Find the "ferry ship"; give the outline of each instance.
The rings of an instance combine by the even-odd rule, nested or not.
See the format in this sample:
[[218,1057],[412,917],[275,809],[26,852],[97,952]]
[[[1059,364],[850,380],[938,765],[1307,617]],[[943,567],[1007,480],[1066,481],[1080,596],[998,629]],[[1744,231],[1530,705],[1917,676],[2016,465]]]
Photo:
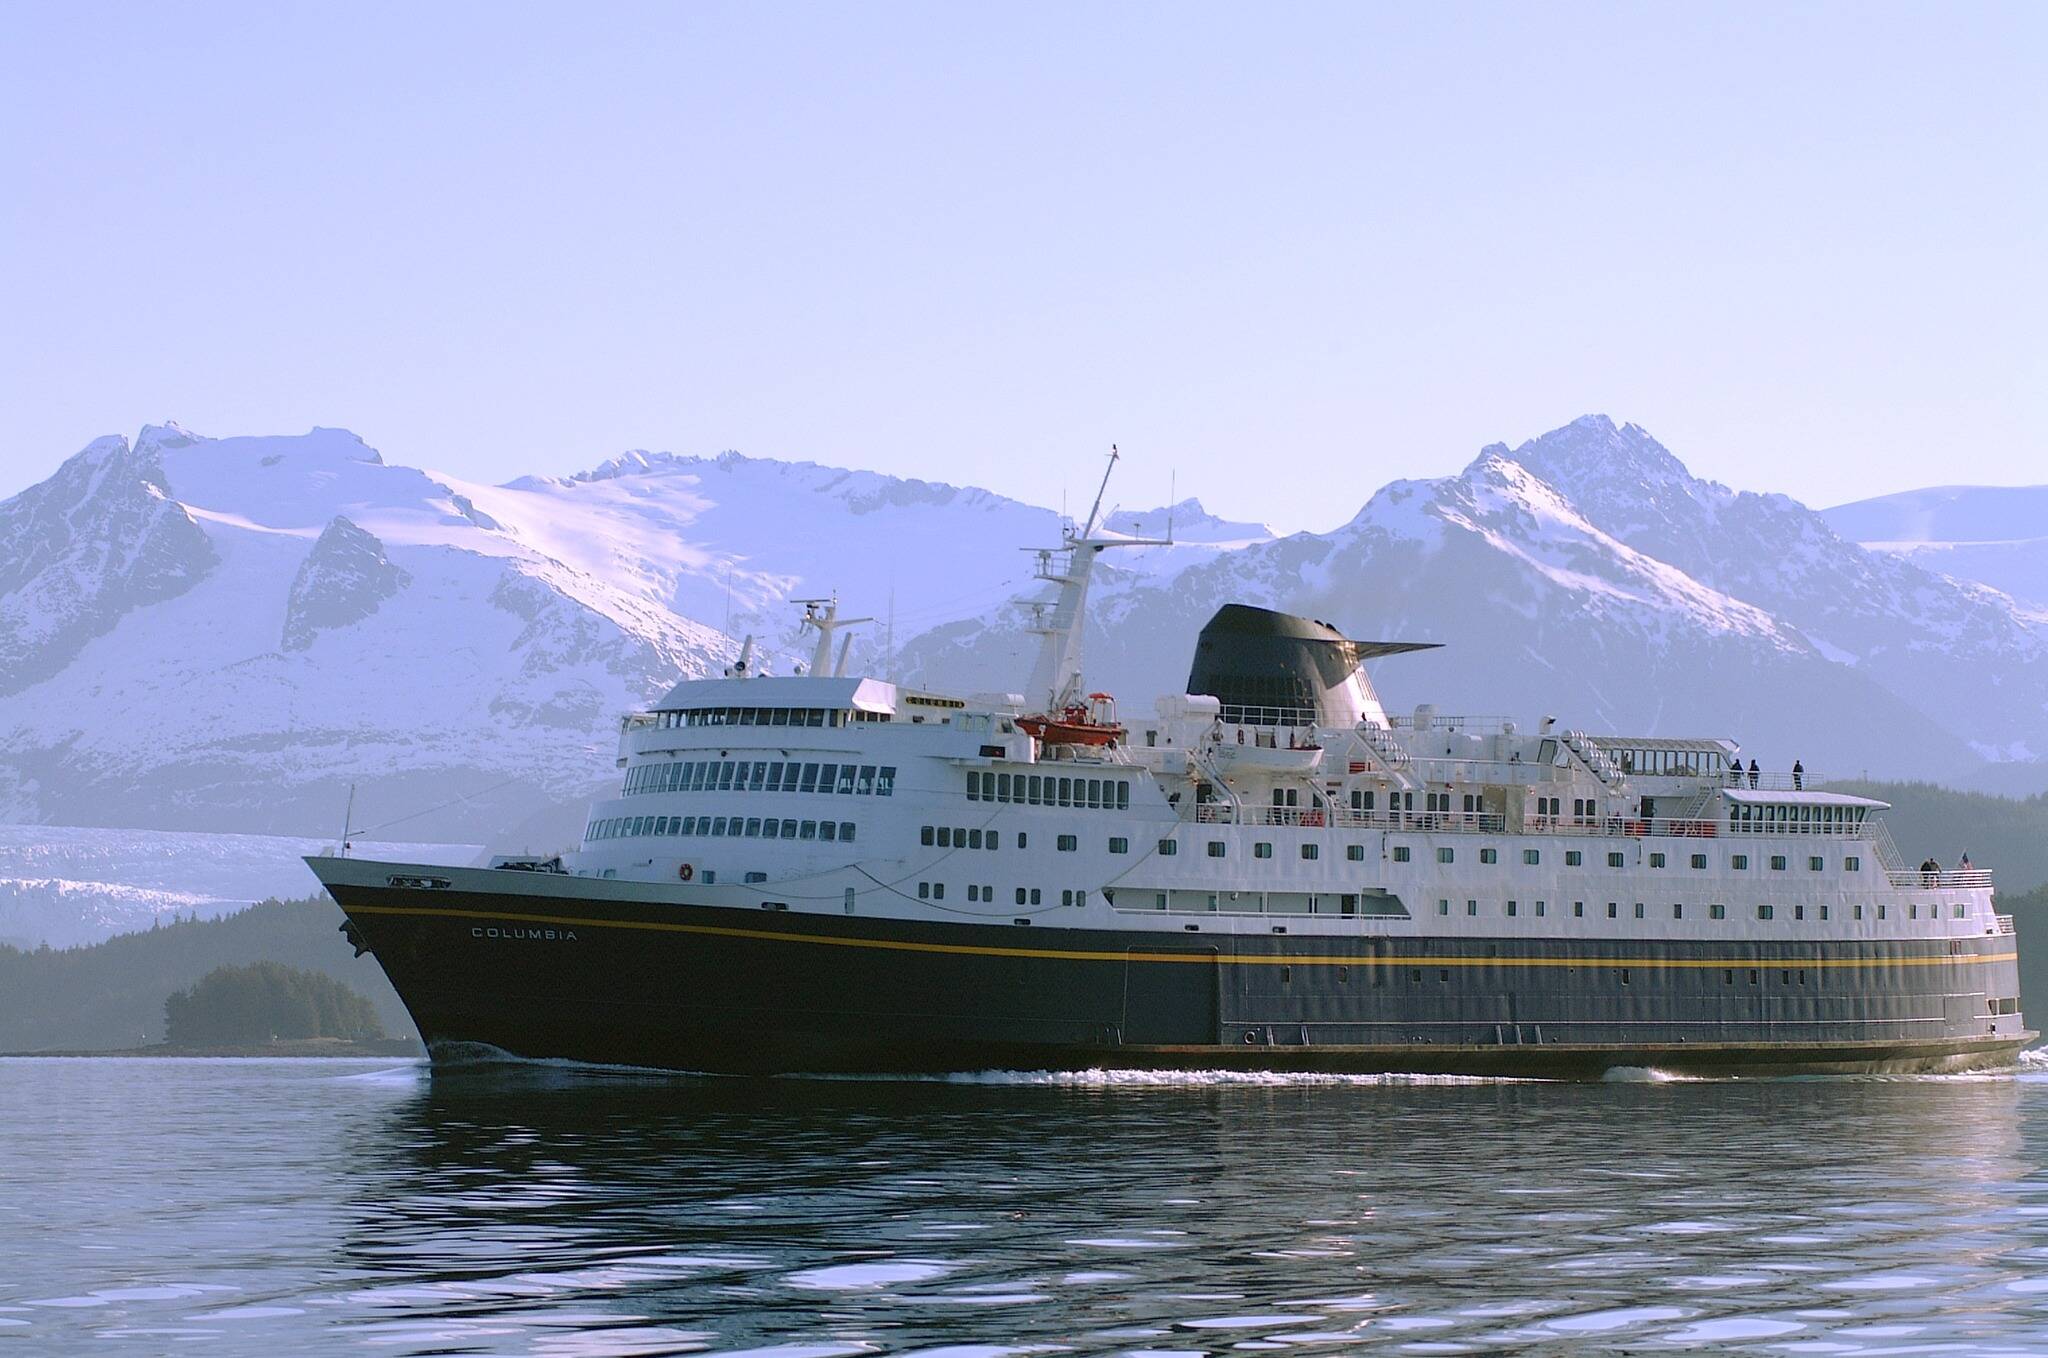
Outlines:
[[1186,688],[1135,717],[1082,681],[1082,641],[1090,579],[1100,553],[1146,541],[1100,528],[1101,491],[1087,519],[1037,559],[1051,598],[1033,608],[1040,653],[1023,694],[968,694],[847,675],[835,602],[805,605],[816,649],[804,673],[757,674],[749,645],[723,676],[687,681],[621,723],[616,794],[594,804],[575,851],[460,868],[328,854],[306,860],[346,915],[349,940],[377,957],[437,1061],[485,1053],[728,1074],[1159,1068],[1597,1077],[1619,1067],[1711,1075],[1952,1071],[2008,1065],[2036,1035],[2024,1026],[2012,918],[1996,913],[1990,872],[1903,863],[1874,801],[1741,764],[1733,741],[1623,735],[1383,707],[1363,666],[1427,645],[1350,639],[1325,623],[1241,604],[1222,607],[1197,638]]

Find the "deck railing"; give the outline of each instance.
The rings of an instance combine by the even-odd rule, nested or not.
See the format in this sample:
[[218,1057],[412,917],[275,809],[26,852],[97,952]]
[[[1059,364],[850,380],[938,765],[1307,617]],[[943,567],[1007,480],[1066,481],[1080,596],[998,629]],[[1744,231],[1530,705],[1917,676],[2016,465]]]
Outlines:
[[2015,935],[2014,916],[2007,914],[1994,915],[1994,933],[2008,936]]
[[[1761,826],[1733,831],[1711,817],[1644,818],[1613,816],[1530,816],[1513,826],[1499,813],[1435,811],[1367,812],[1338,808],[1246,806],[1241,809],[1220,801],[1195,805],[1192,818],[1196,823],[1438,833],[1700,839],[1723,837],[1823,837],[1864,841],[1878,840],[1884,835],[1882,820],[1836,825],[1806,824],[1777,826],[1766,832]],[[1892,875],[1903,884],[1918,884],[1919,871],[1896,870]],[[1946,871],[1943,885],[1988,884],[1967,882],[1956,871]]]
[[1981,888],[1993,885],[1991,869],[1937,869],[1925,870],[1916,869],[1887,869],[1887,876],[1892,885],[1900,887],[1947,888]]

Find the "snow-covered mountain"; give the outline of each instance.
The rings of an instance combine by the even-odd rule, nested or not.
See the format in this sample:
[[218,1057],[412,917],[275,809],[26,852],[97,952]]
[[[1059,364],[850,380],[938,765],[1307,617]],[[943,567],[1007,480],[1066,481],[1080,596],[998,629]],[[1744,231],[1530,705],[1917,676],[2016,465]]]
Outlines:
[[[1948,579],[1840,539],[1819,515],[1782,496],[1739,493],[1695,477],[1643,430],[1592,415],[1512,449],[1495,444],[1456,476],[1388,485],[1344,528],[1250,545],[1163,580],[1105,571],[1088,646],[1091,680],[1120,693],[1149,694],[1184,682],[1196,630],[1221,601],[1254,602],[1326,618],[1356,636],[1446,642],[1445,650],[1382,662],[1375,680],[1392,703],[1437,702],[1448,711],[1558,714],[1571,723],[1611,732],[1732,735],[1766,758],[1823,769],[1963,778],[1986,759],[2031,761],[2048,748],[2048,625],[1993,591]],[[989,684],[1026,652],[1015,613],[918,638],[904,654],[909,673]]]
[[[856,645],[856,663],[959,688],[1015,690],[1029,665],[1015,597],[1028,591],[1031,557],[1012,548],[1054,540],[1057,515],[983,491],[803,463],[633,452],[582,475],[489,486],[387,463],[352,433],[209,440],[168,425],[94,443],[0,511],[0,820],[332,836],[354,784],[357,825],[387,835],[544,848],[571,836],[585,798],[611,775],[617,717],[683,677],[717,671],[752,633],[778,668],[797,663],[792,596],[839,591],[851,612],[878,616]],[[1376,676],[1391,702],[1540,717],[1613,732],[1733,734],[1765,758],[1829,769],[1957,778],[1985,759],[2029,761],[2048,751],[2047,621],[2002,594],[1848,542],[1824,518],[1781,496],[1739,493],[1697,478],[1641,429],[1590,416],[1517,447],[1490,446],[1457,476],[1390,484],[1337,531],[1286,536],[1208,513],[1198,501],[1108,516],[1112,531],[1176,542],[1106,554],[1087,647],[1090,680],[1141,704],[1182,684],[1198,627],[1224,601],[1273,604],[1327,618],[1354,634],[1444,642],[1447,649],[1385,662]]]
[[1868,548],[1906,557],[1927,569],[1992,586],[2048,612],[2048,486],[2006,487],[1944,486],[1906,492],[1845,504],[1822,512],[1837,533]]
[[[632,453],[582,476],[487,486],[393,465],[345,430],[290,437],[207,439],[169,425],[91,444],[47,481],[0,506],[0,542],[9,546],[0,582],[0,820],[332,835],[355,784],[357,826],[395,822],[411,837],[557,842],[581,821],[578,806],[611,768],[617,717],[685,676],[716,672],[754,632],[776,664],[796,639],[790,594],[837,590],[907,632],[998,602],[1023,584],[1026,560],[1008,545],[1049,540],[1057,529],[1053,513],[973,490],[803,464]],[[885,634],[878,622],[863,641],[871,653]]]

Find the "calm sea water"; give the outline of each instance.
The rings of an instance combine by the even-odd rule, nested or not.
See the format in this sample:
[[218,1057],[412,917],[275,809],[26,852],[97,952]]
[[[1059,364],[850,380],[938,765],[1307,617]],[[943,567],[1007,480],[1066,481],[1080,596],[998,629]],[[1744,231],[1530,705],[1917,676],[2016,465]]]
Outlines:
[[790,1358],[869,1353],[1565,1352],[1746,1351],[1823,1354],[2048,1352],[2048,1077],[1583,1084],[987,1078],[972,1082],[724,1082],[621,1077],[541,1069],[435,1078],[392,1061],[0,1060],[0,1353],[118,1352],[622,1355],[736,1351]]

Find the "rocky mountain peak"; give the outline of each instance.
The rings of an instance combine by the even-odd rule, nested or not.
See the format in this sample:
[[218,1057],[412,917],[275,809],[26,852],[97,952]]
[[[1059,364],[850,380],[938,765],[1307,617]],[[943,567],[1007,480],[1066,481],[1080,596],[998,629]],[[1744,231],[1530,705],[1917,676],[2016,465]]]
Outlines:
[[183,507],[167,497],[163,466],[152,445],[110,436],[95,440],[65,462],[51,478],[0,504],[0,694],[16,691],[62,670],[88,641],[105,632],[130,609],[176,596],[195,584],[217,561],[211,542]]
[[389,560],[381,541],[343,516],[336,516],[328,524],[298,570],[289,593],[281,643],[285,651],[303,651],[310,647],[321,633],[360,622],[411,582],[409,574]]

